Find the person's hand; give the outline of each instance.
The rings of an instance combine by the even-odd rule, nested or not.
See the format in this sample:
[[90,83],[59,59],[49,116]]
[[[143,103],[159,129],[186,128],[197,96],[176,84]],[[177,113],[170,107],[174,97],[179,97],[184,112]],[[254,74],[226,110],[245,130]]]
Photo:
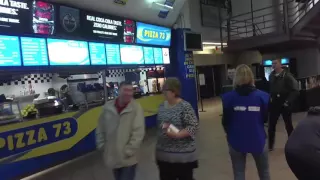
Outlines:
[[167,133],[166,133],[168,137],[176,139],[180,138],[179,135],[179,133],[175,133],[171,131],[167,131]]
[[170,125],[169,123],[163,123],[162,125],[162,129],[168,129]]

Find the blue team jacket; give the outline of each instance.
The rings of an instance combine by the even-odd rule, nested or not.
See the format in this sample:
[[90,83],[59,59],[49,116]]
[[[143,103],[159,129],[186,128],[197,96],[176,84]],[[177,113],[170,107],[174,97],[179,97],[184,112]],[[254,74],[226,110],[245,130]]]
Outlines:
[[266,134],[264,128],[264,120],[267,116],[268,112],[269,94],[262,91],[258,90],[251,86],[243,86],[239,87],[232,91],[222,95],[223,109],[223,125],[227,134],[227,139],[230,146],[235,150],[239,152],[248,153],[262,153],[266,142]]

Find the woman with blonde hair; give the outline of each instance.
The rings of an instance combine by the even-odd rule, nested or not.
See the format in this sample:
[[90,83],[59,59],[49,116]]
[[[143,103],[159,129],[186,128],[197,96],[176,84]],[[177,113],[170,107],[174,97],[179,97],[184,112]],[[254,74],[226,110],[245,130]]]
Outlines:
[[232,161],[234,176],[234,180],[245,180],[245,174],[246,156],[249,152],[253,155],[259,174],[260,180],[270,180],[268,158],[268,152],[266,149],[266,133],[264,129],[264,122],[267,117],[268,111],[269,95],[262,91],[256,89],[254,83],[254,76],[250,68],[246,65],[239,65],[236,69],[234,80],[233,82],[234,90],[222,95],[223,109],[223,118],[222,123],[227,136],[227,140],[229,145],[229,151]]

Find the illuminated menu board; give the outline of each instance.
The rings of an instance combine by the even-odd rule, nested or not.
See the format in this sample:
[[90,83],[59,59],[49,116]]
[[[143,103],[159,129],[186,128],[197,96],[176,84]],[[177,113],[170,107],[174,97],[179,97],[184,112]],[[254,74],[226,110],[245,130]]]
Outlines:
[[166,64],[170,64],[170,59],[169,48],[162,48],[163,58],[163,63]]
[[21,66],[20,46],[19,42],[19,38],[15,36],[4,36],[0,35],[0,66]]
[[21,37],[21,44],[23,61],[23,65],[26,66],[44,66],[48,65],[48,55],[47,51],[46,40],[43,38],[37,38],[25,37]]
[[144,57],[143,50],[142,46],[126,45],[120,45],[121,63],[124,64],[144,64]]
[[162,49],[160,48],[153,48],[154,52],[155,65],[156,64],[163,64],[163,56]]
[[120,57],[120,51],[119,47],[120,48],[118,44],[108,44],[104,45],[106,46],[107,64],[112,65],[119,65],[121,64]]
[[47,39],[50,65],[90,65],[88,46],[88,43],[84,41],[63,40],[61,39],[49,39],[51,38]]
[[91,61],[91,65],[106,65],[106,56],[105,45],[102,43],[89,43],[89,49]]
[[151,47],[143,47],[144,52],[144,56],[145,64],[155,64],[154,55],[153,48]]

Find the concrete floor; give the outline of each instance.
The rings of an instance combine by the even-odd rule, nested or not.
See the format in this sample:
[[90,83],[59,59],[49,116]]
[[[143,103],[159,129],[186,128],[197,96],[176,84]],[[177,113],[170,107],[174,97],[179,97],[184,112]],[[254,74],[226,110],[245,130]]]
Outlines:
[[[221,104],[218,98],[214,100],[206,100],[204,103],[204,109],[206,112],[200,112],[200,130],[198,134],[198,145],[200,166],[196,171],[195,176],[197,180],[233,180],[232,169],[225,137],[221,124]],[[109,169],[105,168],[101,159],[99,152],[94,152],[76,161],[40,176],[28,178],[25,180],[99,180],[113,180]],[[295,176],[291,172],[285,160],[283,149],[287,138],[284,128],[284,124],[281,119],[277,127],[276,142],[276,147],[275,151],[270,153],[269,159],[270,163],[271,179],[274,180],[280,180],[284,179],[289,180],[296,180]],[[155,134],[153,130],[150,130],[143,146],[141,153],[142,157],[137,174],[137,180],[158,180],[158,174],[154,159]],[[258,180],[256,168],[253,160],[251,156],[248,156],[247,163],[247,176],[246,180]],[[304,117],[304,113],[294,114],[294,123]]]

